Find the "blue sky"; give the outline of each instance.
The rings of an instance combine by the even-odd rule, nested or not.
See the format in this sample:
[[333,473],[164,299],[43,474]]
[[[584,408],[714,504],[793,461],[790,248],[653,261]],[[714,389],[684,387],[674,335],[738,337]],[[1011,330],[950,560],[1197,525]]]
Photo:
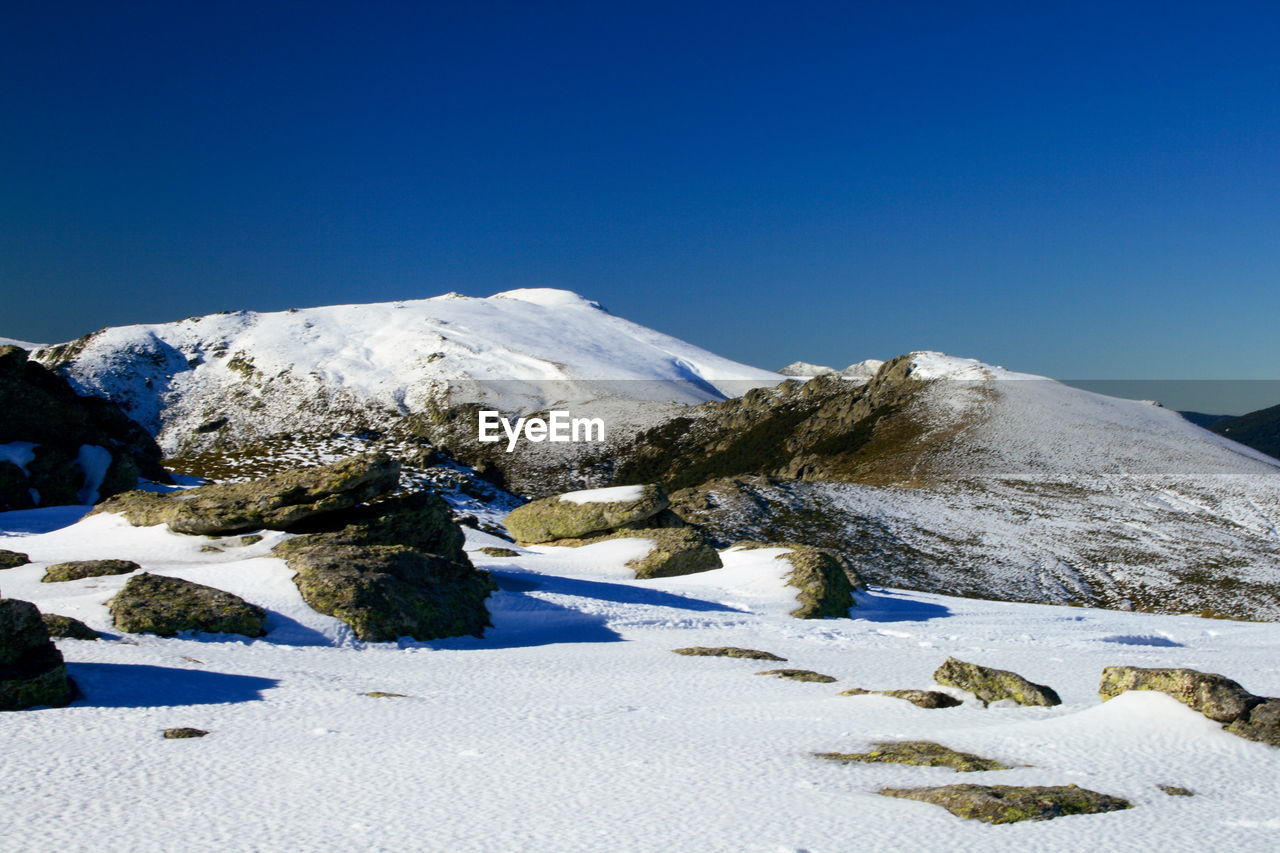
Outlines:
[[418,298],[453,290],[477,296],[522,286],[566,287],[601,301],[614,312],[746,362],[773,368],[795,359],[836,365],[928,347],[1062,378],[1280,379],[1280,3],[472,3],[8,3],[0,29],[0,279],[0,335],[53,342],[107,325],[168,320],[215,311]]

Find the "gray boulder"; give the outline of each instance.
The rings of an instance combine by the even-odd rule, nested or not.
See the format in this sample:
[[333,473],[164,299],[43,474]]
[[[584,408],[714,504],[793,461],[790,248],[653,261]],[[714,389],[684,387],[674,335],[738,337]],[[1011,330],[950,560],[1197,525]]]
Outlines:
[[866,587],[846,558],[830,549],[788,542],[774,543],[754,541],[736,542],[733,547],[742,549],[785,548],[789,550],[780,557],[789,562],[793,567],[786,577],[786,584],[796,589],[798,606],[790,615],[802,619],[847,618],[849,609],[857,605],[853,592]]
[[401,465],[383,454],[350,457],[327,466],[289,470],[248,482],[214,484],[167,495],[138,491],[128,492],[101,503],[96,511],[121,513],[134,526],[165,524],[174,532],[198,535],[225,535],[261,529],[290,530],[314,518],[350,509],[397,488]]
[[127,633],[147,633],[168,637],[187,632],[239,634],[250,637],[259,637],[265,634],[266,611],[231,593],[181,579],[143,573],[130,579],[108,604],[116,628]]
[[92,577],[126,574],[139,570],[141,566],[133,561],[114,559],[90,560],[65,562],[48,566],[41,582],[63,582]]
[[1055,706],[1062,703],[1058,695],[1051,687],[1034,683],[1013,672],[991,668],[958,660],[950,657],[932,674],[936,683],[969,691],[985,704],[1008,699],[1022,705],[1033,706]]
[[53,643],[37,608],[29,602],[12,599],[0,599],[0,711],[20,710],[37,706],[61,706],[71,702],[75,690],[68,677],[61,653]]
[[14,568],[28,564],[30,561],[28,554],[0,549],[0,570]]
[[546,543],[564,539],[580,539],[614,531],[657,515],[669,506],[667,495],[661,487],[654,485],[644,485],[638,499],[626,501],[577,503],[554,496],[535,500],[512,511],[505,520],[506,528],[516,540],[523,543]]

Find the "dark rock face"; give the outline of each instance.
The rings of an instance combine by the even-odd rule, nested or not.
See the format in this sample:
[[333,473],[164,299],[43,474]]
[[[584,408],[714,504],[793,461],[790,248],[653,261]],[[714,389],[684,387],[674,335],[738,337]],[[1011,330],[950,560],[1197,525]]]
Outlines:
[[55,614],[42,614],[42,619],[51,637],[95,641],[99,639],[98,634],[84,623],[73,618]]
[[174,532],[198,535],[225,535],[261,529],[290,530],[316,517],[350,509],[392,490],[399,482],[400,464],[384,455],[353,457],[327,466],[289,470],[253,481],[202,486],[172,495],[135,491],[116,496],[100,505],[97,512],[119,512],[134,526],[149,526],[164,523]]
[[127,574],[140,569],[140,565],[129,560],[109,559],[105,560],[93,560],[73,561],[47,566],[42,582],[62,582],[91,577]]
[[0,549],[0,570],[18,567],[29,563],[30,559],[28,554]]
[[250,637],[263,637],[266,612],[263,608],[250,604],[234,594],[181,579],[143,573],[130,579],[109,603],[109,610],[118,629],[128,633],[146,633],[169,637],[188,631],[211,633],[241,634]]
[[1021,705],[1036,706],[1055,706],[1061,704],[1059,696],[1052,688],[1034,683],[1013,672],[991,668],[958,660],[949,657],[934,673],[934,680],[939,684],[958,688],[972,693],[980,700],[986,703],[1010,699]]
[[926,741],[877,742],[867,753],[818,753],[816,757],[843,762],[874,763],[897,763],[917,766],[946,767],[961,772],[977,772],[1009,769],[1008,765],[972,754],[957,751],[937,743]]
[[32,459],[22,468],[8,461],[0,462],[0,511],[61,504],[74,504],[87,497],[86,467],[96,454],[105,465],[105,474],[96,491],[100,498],[135,488],[139,474],[164,483],[170,481],[161,464],[161,453],[153,439],[115,404],[105,399],[78,396],[64,378],[29,360],[26,351],[14,346],[0,346],[0,411],[5,412],[0,424],[0,443],[32,442]]
[[476,570],[463,551],[463,534],[451,518],[447,505],[435,495],[422,493],[394,498],[332,517],[325,523],[330,527],[287,540],[273,551],[297,572],[294,581],[307,604],[319,612],[341,619],[364,641],[389,642],[405,635],[421,641],[464,635],[480,636],[490,623],[485,600],[496,587],[488,573]]
[[881,695],[910,702],[918,707],[925,709],[938,709],[961,706],[962,702],[948,694],[938,691],[931,691],[911,689],[899,689],[879,691],[874,691],[858,688],[852,688],[841,693],[840,695]]
[[758,650],[735,647],[688,647],[672,650],[677,654],[688,656],[706,656],[723,657],[782,662],[786,662],[786,659],[769,652]]
[[525,543],[544,543],[567,539],[579,539],[610,532],[628,526],[634,526],[666,509],[670,505],[665,492],[657,486],[645,485],[638,499],[629,501],[576,503],[555,496],[538,499],[515,509],[507,517],[504,524],[517,541]]
[[13,599],[0,599],[0,711],[19,710],[36,706],[63,706],[73,698],[73,688],[68,678],[61,653],[52,642],[38,609],[31,603]]
[[1236,682],[1221,675],[1188,669],[1158,668],[1144,668],[1121,666],[1104,668],[1099,694],[1105,701],[1128,690],[1155,690],[1167,694],[1216,722],[1223,723],[1226,731],[1244,738],[1280,747],[1280,698],[1270,698],[1252,694]]
[[968,784],[898,789],[887,788],[880,791],[882,795],[915,800],[941,806],[956,816],[996,824],[1003,824],[1029,820],[1044,820],[1071,815],[1095,814],[1131,808],[1127,800],[1074,786],[987,786]]

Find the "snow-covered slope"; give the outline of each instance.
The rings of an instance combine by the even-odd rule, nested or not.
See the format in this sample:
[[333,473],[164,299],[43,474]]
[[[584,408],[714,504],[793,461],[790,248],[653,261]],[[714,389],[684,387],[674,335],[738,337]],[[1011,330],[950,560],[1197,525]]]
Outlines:
[[0,336],[0,346],[16,346],[29,351],[38,350],[46,345]]
[[274,313],[232,312],[168,323],[109,328],[65,345],[40,350],[37,358],[60,369],[81,391],[110,397],[157,436],[168,453],[191,448],[216,434],[245,441],[272,434],[384,427],[395,418],[462,401],[488,401],[506,410],[534,411],[555,403],[607,398],[697,403],[740,393],[743,388],[780,381],[777,374],[743,365],[608,313],[599,304],[563,290],[523,288],[480,299],[452,294],[425,300],[301,309]]
[[[502,587],[490,600],[494,625],[483,638],[364,646],[346,641],[326,618],[306,611],[280,562],[263,554],[267,542],[236,554],[209,554],[158,529],[132,528],[99,516],[53,532],[49,520],[75,520],[70,508],[0,515],[0,547],[29,551],[38,564],[0,572],[6,595],[33,599],[48,612],[79,616],[110,635],[101,641],[58,641],[83,695],[67,708],[0,713],[0,849],[33,853],[291,850],[417,850],[456,853],[670,853],[871,853],[939,849],[988,853],[1036,851],[1260,851],[1276,847],[1280,749],[1243,740],[1161,693],[1128,693],[1102,704],[1096,692],[1105,665],[1188,667],[1225,674],[1258,694],[1280,695],[1280,626],[956,598],[873,588],[846,619],[799,621],[781,614],[777,560],[767,551],[728,552],[725,569],[679,578],[637,581],[624,566],[635,539],[575,548],[520,549],[515,557],[488,557],[475,548],[507,543],[471,532],[467,547]],[[105,605],[122,577],[41,584],[42,564],[55,560],[112,556],[136,558],[146,569],[231,589],[270,610],[267,639],[123,637],[111,631]],[[935,806],[880,796],[880,788],[952,784],[1077,785],[1130,800],[1127,811],[997,826],[960,819]],[[1058,708],[961,705],[928,711],[883,695],[841,696],[842,690],[932,688],[931,672],[949,656],[1016,671],[1062,695]],[[974,773],[892,764],[840,764],[815,757],[814,752],[861,752],[878,740],[928,740],[1001,761],[1011,769]],[[787,658],[787,663],[677,656],[670,650],[695,645],[758,648]],[[777,666],[811,669],[839,679],[831,684],[799,683],[755,674]],[[181,725],[209,731],[199,740],[164,740],[160,730]],[[1168,796],[1160,785],[1188,788],[1195,796]]]

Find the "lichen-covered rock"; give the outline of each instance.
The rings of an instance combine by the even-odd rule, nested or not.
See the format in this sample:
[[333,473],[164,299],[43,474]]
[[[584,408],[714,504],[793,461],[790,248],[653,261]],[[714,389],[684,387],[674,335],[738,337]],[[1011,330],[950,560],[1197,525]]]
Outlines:
[[1034,706],[1055,706],[1062,703],[1058,695],[1051,687],[1031,682],[1016,673],[965,662],[949,657],[932,675],[936,683],[961,689],[971,693],[983,702],[988,703],[1009,699],[1021,705]]
[[833,683],[838,680],[833,677],[808,670],[784,668],[764,671],[755,674],[760,675],[770,675],[794,681],[822,683]]
[[1263,699],[1246,690],[1238,683],[1221,675],[1182,668],[1144,668],[1125,666],[1114,666],[1103,669],[1099,693],[1104,701],[1130,690],[1153,690],[1167,694],[1211,719],[1221,723],[1232,723],[1242,718]]
[[51,637],[95,641],[99,639],[98,633],[82,622],[70,617],[54,614],[42,613],[42,619]]
[[780,548],[788,549],[781,557],[793,566],[786,578],[786,584],[798,590],[796,598],[799,605],[790,615],[802,619],[847,618],[849,609],[856,606],[853,590],[865,589],[865,585],[848,560],[834,550],[789,542],[779,543],[745,541],[735,543],[733,547],[743,549]]
[[675,648],[674,653],[687,656],[711,656],[782,662],[786,662],[786,659],[769,652],[758,650],[735,647],[699,647]]
[[1170,796],[1183,797],[1190,797],[1195,795],[1195,792],[1184,787],[1161,784],[1157,786],[1162,792]]
[[96,511],[121,513],[134,526],[166,525],[175,532],[198,535],[225,535],[260,529],[291,530],[316,517],[347,510],[385,494],[397,487],[401,465],[383,454],[350,457],[327,466],[289,470],[251,481],[207,485],[168,495],[137,491],[121,494],[101,504]]
[[182,739],[201,738],[210,733],[206,730],[188,727],[178,727],[165,729],[162,734],[165,739]]
[[723,564],[718,553],[696,529],[689,527],[674,528],[634,529],[621,532],[614,537],[631,537],[647,539],[655,544],[646,556],[629,560],[626,565],[634,571],[638,579],[671,577],[692,574],[722,568]]
[[37,706],[63,706],[72,700],[74,689],[67,675],[62,655],[52,641],[38,608],[29,602],[13,599],[0,599],[0,711],[20,710]]
[[28,564],[30,561],[28,554],[0,549],[0,570],[14,568]]
[[669,506],[667,495],[661,487],[654,485],[645,485],[638,488],[639,494],[634,500],[577,502],[557,496],[538,499],[515,509],[505,519],[506,528],[519,543],[545,543],[563,539],[579,539],[613,531],[654,516]]
[[141,569],[140,565],[132,561],[116,559],[106,559],[104,560],[87,560],[66,562],[48,566],[41,580],[46,583],[71,581],[84,578],[125,574]]
[[500,547],[486,546],[476,549],[487,556],[500,558],[515,557],[519,556],[518,552],[512,549]]
[[891,788],[881,789],[879,793],[886,796],[909,799],[939,805],[958,817],[978,820],[993,824],[1005,824],[1028,820],[1044,820],[1071,815],[1095,814],[1131,808],[1131,804],[1126,800],[1075,786],[1024,786],[957,784],[944,786],[897,789]]
[[116,628],[127,633],[148,633],[169,638],[183,632],[222,633],[257,637],[265,635],[266,611],[231,593],[177,578],[142,573],[130,579],[108,604]]
[[333,527],[288,539],[273,550],[296,572],[294,582],[309,607],[342,620],[364,641],[389,642],[406,635],[422,641],[464,635],[480,636],[490,623],[485,601],[496,586],[488,573],[476,570],[463,550],[464,535],[451,518],[447,505],[435,495],[421,493],[388,500],[337,515],[325,521]]
[[921,708],[928,709],[940,709],[961,706],[961,701],[944,692],[912,689],[900,689],[875,691],[858,688],[843,691],[840,695],[844,696],[867,695],[881,695],[907,701]]
[[1225,727],[1228,732],[1247,739],[1269,744],[1280,748],[1280,698],[1266,698],[1249,709],[1247,713]]
[[960,772],[977,772],[1009,769],[1008,765],[972,754],[958,751],[934,742],[924,741],[876,742],[869,751],[864,753],[816,753],[817,757],[842,762],[877,763],[896,763],[920,766],[947,767]]

